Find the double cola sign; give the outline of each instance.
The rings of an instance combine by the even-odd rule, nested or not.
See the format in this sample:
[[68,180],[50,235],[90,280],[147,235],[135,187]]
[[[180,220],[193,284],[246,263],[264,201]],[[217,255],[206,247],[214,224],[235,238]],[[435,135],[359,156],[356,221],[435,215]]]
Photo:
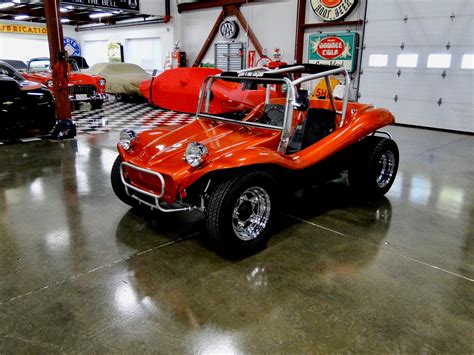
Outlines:
[[319,43],[315,48],[318,53],[320,57],[330,60],[341,56],[346,49],[347,48],[343,40],[337,37],[329,37],[322,39]]
[[355,70],[356,54],[358,35],[357,33],[352,33],[342,32],[340,33],[313,34],[309,36],[309,55],[308,62],[315,64],[319,64],[343,66],[347,70],[351,72]]

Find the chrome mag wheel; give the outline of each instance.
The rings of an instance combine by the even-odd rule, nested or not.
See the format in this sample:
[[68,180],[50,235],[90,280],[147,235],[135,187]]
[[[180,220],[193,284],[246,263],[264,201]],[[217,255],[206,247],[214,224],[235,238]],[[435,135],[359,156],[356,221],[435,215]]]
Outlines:
[[377,165],[376,180],[378,187],[383,188],[387,186],[391,182],[394,175],[396,163],[396,159],[394,154],[391,150],[386,150],[381,156],[379,160]]
[[266,190],[260,187],[251,187],[244,191],[235,204],[232,215],[232,224],[234,232],[238,238],[244,241],[249,241],[257,238],[266,227],[270,219],[271,207],[271,202],[270,197]]

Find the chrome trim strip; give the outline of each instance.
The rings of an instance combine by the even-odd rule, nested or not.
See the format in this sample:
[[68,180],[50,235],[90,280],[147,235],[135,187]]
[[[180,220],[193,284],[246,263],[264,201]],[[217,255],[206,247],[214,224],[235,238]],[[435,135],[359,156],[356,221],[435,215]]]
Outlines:
[[374,132],[373,131],[373,135],[378,134],[385,135],[390,139],[392,139],[392,135],[387,131],[382,131],[378,130]]

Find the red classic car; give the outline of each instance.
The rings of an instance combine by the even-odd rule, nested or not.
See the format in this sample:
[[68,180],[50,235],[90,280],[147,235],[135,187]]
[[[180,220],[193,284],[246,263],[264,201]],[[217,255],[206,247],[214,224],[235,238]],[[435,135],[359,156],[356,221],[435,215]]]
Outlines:
[[[101,107],[106,97],[105,88],[106,84],[106,80],[100,76],[81,73],[75,61],[70,59],[68,61],[68,76],[69,98],[71,102],[89,102],[94,110]],[[47,86],[54,94],[54,87],[52,77],[50,58],[34,58],[27,62],[27,71],[22,75],[28,80],[40,83]]]
[[[143,81],[140,85],[140,90],[144,97],[153,105],[162,108],[182,112],[191,113],[195,113],[197,108],[199,97],[199,93],[203,83],[208,76],[223,74],[222,70],[211,68],[199,68],[192,67],[188,68],[177,68],[166,71],[150,80]],[[255,90],[248,90],[243,83],[222,80],[215,83],[212,89],[213,98],[209,111],[211,113],[231,113],[236,111],[236,109],[244,110],[260,103],[265,98],[266,90],[263,86],[255,88]],[[270,90],[270,98],[285,97],[287,94],[274,90]]]
[[[130,129],[123,130],[117,147],[119,154],[110,173],[113,190],[122,201],[132,206],[144,206],[163,213],[198,210],[204,212],[209,240],[220,250],[237,254],[258,251],[270,237],[272,225],[277,221],[279,206],[285,202],[286,193],[306,185],[319,185],[331,180],[347,176],[349,186],[356,196],[372,199],[383,196],[393,184],[398,168],[399,154],[397,146],[388,132],[379,130],[394,123],[394,117],[388,110],[348,100],[352,80],[345,69],[313,65],[297,65],[266,72],[225,73],[205,78],[199,96],[196,119],[187,125],[174,129],[162,127],[138,134]],[[327,98],[311,98],[305,88],[324,78],[328,82],[334,76],[341,77],[345,85],[343,99],[336,99],[329,84]],[[226,94],[231,100],[226,104],[219,95],[225,93],[221,88],[232,83],[236,89]],[[308,74],[296,80],[291,73]],[[260,103],[250,104],[260,97]]]

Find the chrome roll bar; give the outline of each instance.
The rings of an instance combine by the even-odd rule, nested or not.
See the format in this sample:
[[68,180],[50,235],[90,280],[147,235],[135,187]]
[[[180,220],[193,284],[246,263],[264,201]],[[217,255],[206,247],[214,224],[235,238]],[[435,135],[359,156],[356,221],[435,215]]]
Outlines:
[[[205,79],[200,91],[196,117],[200,116],[205,93],[206,95],[205,109],[206,114],[201,114],[210,118],[226,121],[239,122],[208,114],[210,103],[210,93],[212,84],[216,79],[231,80],[250,80],[285,83],[288,88],[283,126],[281,139],[278,148],[278,153],[285,154],[291,137],[291,132],[293,117],[293,112],[295,108],[296,98],[298,92],[297,87],[302,84],[316,79],[325,78],[326,83],[332,108],[336,113],[341,115],[339,128],[343,126],[347,112],[351,80],[350,76],[345,68],[339,68],[305,76],[292,81],[289,78],[285,77],[279,79],[247,76],[236,77],[230,76],[210,76]],[[337,111],[332,89],[330,83],[329,76],[342,74],[345,78],[345,89],[342,108],[342,111]],[[279,74],[296,71],[306,68],[302,65],[293,67],[271,70],[261,67],[242,70],[237,74],[259,71],[266,71],[262,74]],[[277,128],[270,126],[247,122],[242,122],[243,124],[265,128]],[[268,103],[269,97],[269,90],[267,86],[265,98],[265,102]]]
[[[348,73],[345,68],[338,68],[331,70],[306,76],[293,81],[291,84],[295,87],[305,82],[311,81],[317,79],[325,77],[328,91],[330,96],[331,103],[334,109],[337,113],[341,114],[341,119],[340,128],[344,123],[345,118],[347,111],[347,106],[348,102],[351,79]],[[328,77],[332,75],[339,75],[344,74],[346,80],[345,85],[345,91],[344,95],[342,111],[339,112],[335,110],[335,101],[333,95],[332,90]]]

